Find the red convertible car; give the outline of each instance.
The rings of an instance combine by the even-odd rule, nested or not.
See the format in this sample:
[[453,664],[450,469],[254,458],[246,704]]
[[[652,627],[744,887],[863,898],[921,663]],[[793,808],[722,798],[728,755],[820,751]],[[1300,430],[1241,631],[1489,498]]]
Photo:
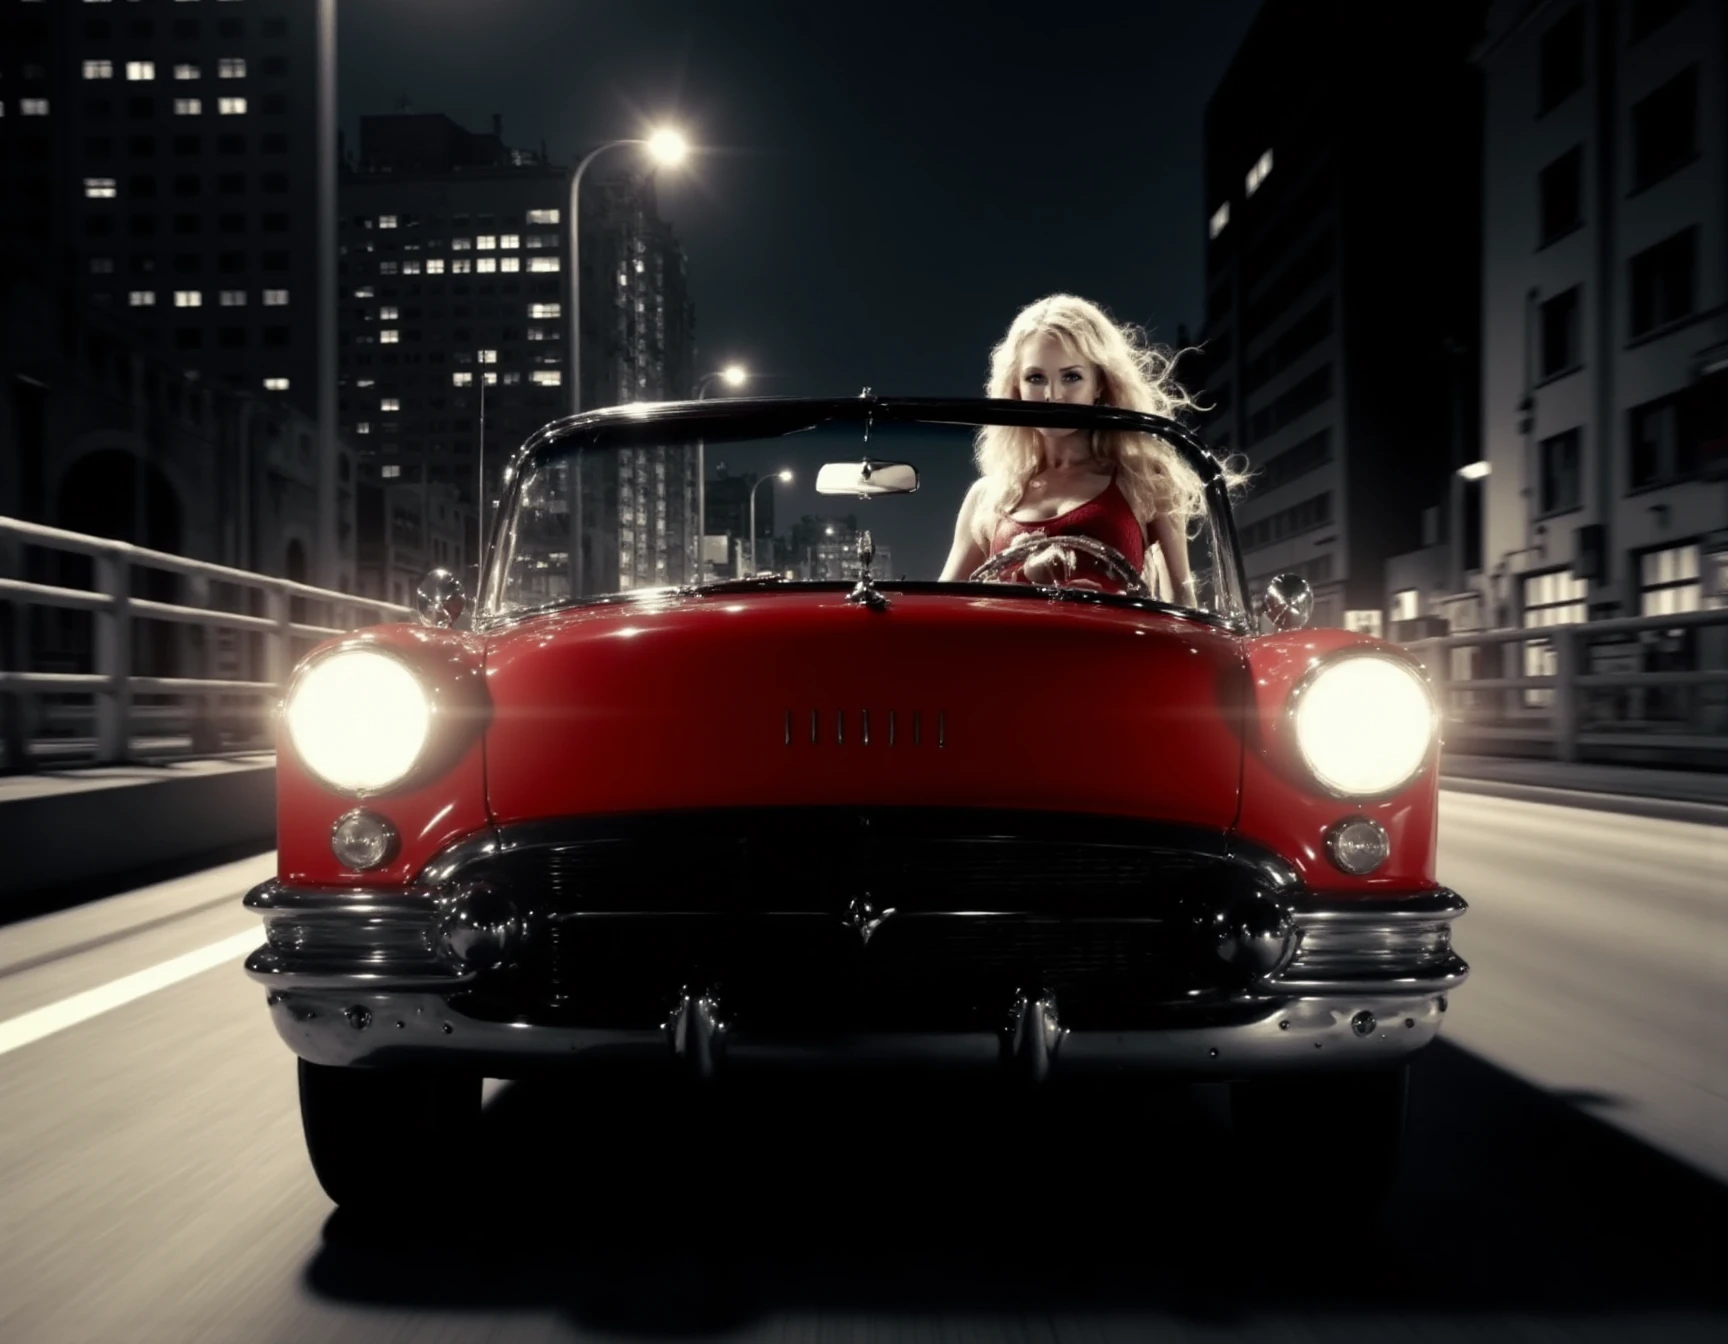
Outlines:
[[[1435,882],[1439,715],[1423,668],[1400,647],[1342,629],[1304,629],[1312,594],[1291,574],[1250,599],[1219,463],[1174,422],[1103,407],[865,396],[847,400],[754,399],[622,407],[568,417],[535,434],[511,462],[474,604],[442,570],[420,587],[421,624],[378,627],[319,646],[295,670],[279,715],[279,875],[247,894],[268,940],[246,963],[298,1065],[304,1132],[317,1178],[336,1203],[390,1208],[432,1194],[429,1170],[480,1121],[482,1080],[638,1057],[699,1077],[867,1060],[997,1072],[1032,1083],[1089,1073],[1230,1084],[1232,1123],[1381,1190],[1396,1166],[1410,1056],[1434,1039],[1467,968],[1450,944],[1464,901]],[[1109,546],[1078,540],[1114,581],[1070,587],[1026,583],[1009,551],[958,583],[903,576],[894,556],[934,572],[947,550],[980,427],[991,423],[1124,430],[1158,435],[1202,475],[1209,505],[1188,539],[1194,586],[1167,602]],[[720,575],[701,573],[686,523],[700,511],[743,541]]]

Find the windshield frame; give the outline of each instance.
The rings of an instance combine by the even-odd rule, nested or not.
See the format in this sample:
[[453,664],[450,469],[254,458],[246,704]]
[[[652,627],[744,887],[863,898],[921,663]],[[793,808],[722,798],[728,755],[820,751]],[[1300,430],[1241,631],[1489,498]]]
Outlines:
[[[474,617],[475,630],[497,629],[548,611],[715,592],[842,589],[848,585],[827,580],[793,583],[780,579],[724,579],[709,583],[567,597],[533,608],[496,609],[503,577],[499,547],[519,505],[522,483],[531,468],[552,455],[609,451],[652,443],[673,426],[698,438],[709,424],[729,438],[771,438],[833,425],[856,424],[866,436],[874,424],[927,424],[977,428],[991,424],[1144,432],[1168,442],[1199,476],[1223,546],[1214,563],[1229,571],[1234,610],[1220,612],[1083,589],[1028,589],[1027,597],[1101,602],[1169,612],[1249,634],[1254,627],[1243,558],[1221,463],[1194,431],[1171,419],[1112,407],[995,399],[877,397],[867,392],[858,398],[832,399],[765,397],[632,404],[573,414],[550,423],[529,437],[514,455],[502,478],[506,491],[486,536]],[[992,583],[875,580],[877,587],[902,591],[933,590],[958,596],[1001,595],[1004,585]]]

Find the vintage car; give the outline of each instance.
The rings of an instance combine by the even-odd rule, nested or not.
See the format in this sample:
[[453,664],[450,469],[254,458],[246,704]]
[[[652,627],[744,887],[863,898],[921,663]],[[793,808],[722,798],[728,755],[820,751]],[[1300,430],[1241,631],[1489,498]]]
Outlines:
[[[420,586],[420,623],[372,628],[316,647],[296,668],[279,711],[279,875],[246,895],[268,940],[246,963],[298,1065],[304,1134],[318,1179],[337,1204],[388,1207],[435,1187],[427,1172],[480,1121],[482,1080],[624,1060],[734,1083],[758,1070],[881,1061],[1060,1085],[1068,1075],[1229,1084],[1234,1127],[1381,1191],[1396,1166],[1411,1055],[1433,1040],[1467,968],[1450,944],[1464,901],[1435,882],[1439,714],[1424,668],[1399,646],[1339,628],[1305,629],[1313,596],[1300,576],[1282,575],[1252,604],[1219,462],[1178,423],[1113,409],[997,401],[886,398],[867,392],[854,400],[744,399],[620,407],[566,417],[532,436],[510,463],[473,605],[446,571]],[[1025,548],[1003,552],[960,583],[875,572],[885,553],[941,569],[981,425],[1127,430],[1159,436],[1203,476],[1209,504],[1188,542],[1195,586],[1171,603],[1111,548],[1078,538],[1112,581],[1039,587],[1021,580]],[[698,579],[692,517],[736,538],[722,574]],[[762,527],[763,486],[803,521]]]

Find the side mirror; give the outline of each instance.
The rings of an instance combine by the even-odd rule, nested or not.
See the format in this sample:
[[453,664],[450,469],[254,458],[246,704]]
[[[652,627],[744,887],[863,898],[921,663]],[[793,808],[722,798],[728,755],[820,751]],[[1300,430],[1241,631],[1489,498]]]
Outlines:
[[1269,583],[1263,604],[1264,614],[1276,631],[1282,632],[1303,629],[1311,618],[1313,603],[1313,591],[1307,581],[1297,573],[1287,572],[1275,576]]
[[866,460],[860,463],[827,463],[820,468],[815,485],[817,494],[867,496],[896,493],[912,493],[918,489],[919,479],[916,469],[908,463],[876,462]]
[[466,609],[466,600],[461,581],[448,569],[436,568],[428,573],[418,584],[415,595],[419,618],[422,624],[439,628],[447,628],[455,624]]

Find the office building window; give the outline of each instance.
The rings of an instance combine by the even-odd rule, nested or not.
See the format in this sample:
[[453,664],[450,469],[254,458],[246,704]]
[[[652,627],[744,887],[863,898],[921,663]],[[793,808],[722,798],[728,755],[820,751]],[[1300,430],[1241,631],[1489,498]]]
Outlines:
[[520,248],[520,236],[515,234],[502,234],[498,240],[498,245],[501,250],[514,250]]
[[475,240],[475,244],[476,250],[496,250],[497,238],[493,235],[479,235]]
[[138,307],[154,306],[156,296],[154,291],[148,290],[135,290],[129,292],[128,299],[129,306]]
[[219,305],[225,307],[240,307],[246,305],[247,294],[244,290],[226,289],[219,292]]
[[498,259],[498,270],[503,273],[512,273],[519,272],[521,259],[516,256],[506,256]]
[[1539,99],[1537,114],[1542,116],[1583,86],[1586,35],[1584,6],[1574,5],[1552,24],[1542,36],[1539,55]]
[[430,258],[425,261],[425,271],[427,275],[443,274],[445,270],[445,260],[440,258]]
[[1580,507],[1582,429],[1574,428],[1541,440],[1539,447],[1541,469],[1540,513],[1546,515],[1574,510]]
[[290,383],[288,377],[268,377],[263,380],[264,390],[275,391],[285,391],[289,389]]
[[561,302],[539,302],[528,304],[528,317],[538,319],[552,319],[561,317]]
[[1582,147],[1575,146],[1541,170],[1539,185],[1539,245],[1545,246],[1582,225],[1582,180],[1583,168]]
[[155,70],[154,63],[150,61],[132,61],[127,63],[126,70],[126,76],[129,81],[152,81],[155,77]]
[[117,194],[116,181],[112,178],[86,177],[84,181],[84,193],[87,198],[114,198]]
[[527,212],[527,223],[531,225],[540,224],[540,225],[557,224],[561,221],[561,214],[559,208],[549,209],[532,209]]
[[1581,288],[1576,286],[1543,303],[1540,310],[1541,332],[1541,376],[1548,379],[1579,367],[1582,361],[1581,328]]
[[396,412],[400,411],[400,402],[399,398],[393,397],[388,397],[380,399],[380,410],[383,412]]
[[1630,306],[1630,336],[1635,338],[1691,315],[1695,308],[1697,229],[1694,225],[1633,256],[1629,263],[1631,299]]
[[1632,107],[1632,174],[1634,189],[1642,189],[1666,177],[1691,161],[1697,155],[1698,65],[1687,68]]
[[480,364],[496,364],[498,360],[498,351],[494,349],[482,349],[477,352],[477,359]]
[[289,301],[289,291],[285,289],[264,289],[263,294],[263,302],[265,306],[286,306]]
[[1417,619],[1420,614],[1420,595],[1418,589],[1412,588],[1394,592],[1392,603],[1388,614],[1392,623]]
[[194,63],[185,62],[174,64],[173,73],[175,80],[198,80],[201,76],[200,67]]
[[240,79],[246,76],[246,62],[244,58],[219,58],[218,63],[218,77],[222,79]]
[[537,257],[530,259],[528,268],[529,272],[545,273],[556,272],[560,271],[560,258],[556,256],[549,257]]
[[174,113],[178,116],[195,116],[201,114],[201,100],[197,98],[175,98],[174,103]]
[[[1569,568],[1524,576],[1522,580],[1523,624],[1526,628],[1543,628],[1580,623],[1586,620],[1587,581],[1574,578]],[[1557,654],[1553,644],[1546,640],[1534,640],[1523,644],[1523,675],[1527,677],[1552,677],[1556,672]],[[1541,707],[1552,703],[1553,691],[1549,689],[1526,689],[1523,696],[1526,706]]]
[[358,422],[355,426],[355,432],[363,435],[371,433],[371,426],[369,422]]
[[1245,181],[1246,195],[1251,197],[1273,169],[1273,152],[1269,147],[1259,157],[1247,173]]
[[560,386],[562,382],[562,372],[558,370],[534,370],[531,374],[531,383],[538,386]]
[[1700,546],[1694,543],[1643,552],[1638,558],[1640,589],[1640,616],[1669,615],[1699,610],[1704,605],[1700,565]]
[[452,372],[452,384],[455,386],[470,386],[473,382],[473,374],[470,372],[460,372]]
[[1628,411],[1629,488],[1635,490],[1691,479],[1697,472],[1697,444],[1702,435],[1693,415],[1688,414],[1689,403],[1683,394],[1673,394],[1634,406]]
[[174,295],[174,304],[178,308],[200,307],[202,300],[201,291],[193,290],[175,290]]
[[473,271],[472,259],[458,258],[452,260],[450,264],[450,274],[467,274]]
[[49,101],[44,98],[20,98],[19,103],[20,116],[49,116]]
[[390,344],[399,343],[399,331],[396,329],[381,329],[378,334],[379,344]]
[[401,472],[401,468],[399,464],[386,464],[380,467],[380,474],[382,479],[395,479],[400,477]]
[[112,79],[114,72],[113,61],[104,59],[97,60],[86,60],[82,62],[82,77],[86,80],[101,80]]
[[398,217],[395,215],[380,215],[377,221],[377,228],[382,229],[394,229],[398,227]]
[[247,100],[243,97],[223,97],[218,100],[218,111],[220,115],[244,115],[247,110]]
[[1228,224],[1230,217],[1230,203],[1226,201],[1221,203],[1210,219],[1209,228],[1209,237],[1214,239],[1218,237]]

